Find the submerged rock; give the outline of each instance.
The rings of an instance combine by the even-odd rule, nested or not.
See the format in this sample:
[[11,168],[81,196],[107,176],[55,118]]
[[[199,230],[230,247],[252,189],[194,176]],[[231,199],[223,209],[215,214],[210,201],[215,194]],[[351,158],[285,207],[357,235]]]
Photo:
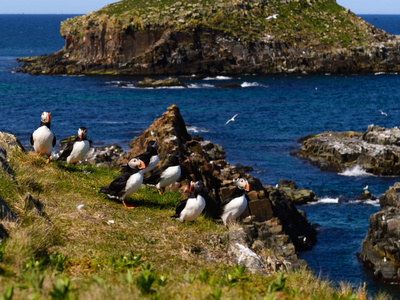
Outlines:
[[396,127],[388,129],[378,126],[370,125],[365,133],[352,131],[338,132],[328,131],[323,133],[304,137],[300,140],[302,144],[300,151],[293,153],[297,156],[308,160],[322,168],[322,169],[342,172],[349,168],[360,167],[367,172],[375,175],[384,176],[396,176],[400,175],[400,129]]
[[377,213],[370,215],[370,226],[366,236],[362,242],[361,251],[358,255],[359,259],[372,269],[376,278],[386,282],[396,283],[400,284],[400,184],[399,182],[390,187],[380,199],[380,209]]
[[149,78],[145,78],[144,80],[136,83],[136,86],[139,87],[154,87],[152,88],[161,87],[185,87],[187,86],[176,78],[171,78],[156,80]]

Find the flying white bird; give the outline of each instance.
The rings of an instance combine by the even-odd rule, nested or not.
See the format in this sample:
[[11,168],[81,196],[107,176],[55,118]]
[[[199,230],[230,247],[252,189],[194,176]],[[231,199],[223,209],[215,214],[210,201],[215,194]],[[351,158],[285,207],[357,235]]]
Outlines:
[[225,124],[226,125],[231,122],[236,120],[235,119],[235,117],[239,114],[235,114],[232,118],[228,120]]
[[368,190],[368,185],[363,188],[364,190]]
[[279,14],[274,14],[272,15],[267,17],[266,20],[275,19],[276,19]]
[[388,116],[389,115],[381,110],[378,111],[380,111],[382,115]]

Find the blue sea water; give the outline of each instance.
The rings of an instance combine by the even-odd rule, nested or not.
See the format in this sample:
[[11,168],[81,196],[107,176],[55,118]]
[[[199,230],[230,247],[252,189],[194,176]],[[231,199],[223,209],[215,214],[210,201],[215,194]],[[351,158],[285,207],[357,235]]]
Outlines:
[[[303,136],[328,130],[339,131],[349,130],[365,131],[370,123],[389,128],[400,125],[400,111],[399,98],[400,74],[362,75],[324,75],[260,76],[216,77],[199,80],[191,76],[180,77],[190,88],[146,89],[134,88],[133,83],[143,78],[129,77],[86,76],[34,76],[15,72],[16,58],[55,52],[62,48],[64,42],[59,32],[61,21],[71,17],[66,15],[0,15],[0,131],[12,132],[27,146],[31,132],[37,128],[42,110],[52,111],[52,128],[59,139],[76,133],[79,126],[86,126],[90,137],[96,146],[116,143],[126,149],[129,141],[144,130],[172,104],[178,105],[191,134],[197,134],[223,146],[227,153],[227,162],[254,167],[253,175],[259,177],[264,184],[276,185],[280,179],[293,179],[298,186],[314,190],[319,198],[318,203],[299,207],[307,213],[310,222],[320,224],[319,242],[312,250],[300,254],[315,272],[336,282],[347,281],[356,286],[366,282],[368,291],[374,293],[381,289],[400,298],[400,288],[384,285],[373,281],[370,273],[358,262],[356,256],[369,225],[369,216],[380,208],[377,201],[358,202],[354,200],[367,184],[374,195],[381,195],[400,178],[381,178],[369,175],[359,169],[348,170],[341,174],[324,171],[290,154],[301,146],[296,141]],[[400,16],[362,16],[368,21],[394,34],[400,34]],[[239,89],[218,89],[213,86],[222,82],[238,82],[243,86]],[[234,114],[238,114],[234,122],[224,125]],[[381,114],[380,110],[387,113],[387,117]],[[119,87],[119,83],[125,83],[125,87]],[[339,197],[348,201],[338,201]]]

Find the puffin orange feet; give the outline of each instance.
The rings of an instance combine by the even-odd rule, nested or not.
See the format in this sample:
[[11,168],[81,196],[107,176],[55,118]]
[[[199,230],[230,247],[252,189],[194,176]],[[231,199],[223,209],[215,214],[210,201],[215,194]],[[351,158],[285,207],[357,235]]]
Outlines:
[[123,205],[128,209],[132,209],[136,208],[132,206],[127,206],[125,202],[124,201],[123,199],[122,201]]

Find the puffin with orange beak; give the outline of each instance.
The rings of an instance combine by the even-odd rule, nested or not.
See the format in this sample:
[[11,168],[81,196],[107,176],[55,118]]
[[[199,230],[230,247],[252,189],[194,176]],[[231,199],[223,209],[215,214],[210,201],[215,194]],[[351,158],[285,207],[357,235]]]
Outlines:
[[48,158],[46,162],[48,164],[50,160],[50,155],[56,143],[56,138],[54,133],[50,130],[51,116],[51,112],[44,111],[41,116],[41,120],[39,128],[34,131],[31,135],[30,142],[33,147],[35,152],[39,154],[47,155]]
[[196,221],[198,217],[204,209],[206,205],[205,199],[202,195],[203,185],[200,181],[191,181],[189,190],[191,193],[187,199],[180,202],[177,206],[175,215],[170,217],[175,218],[182,222],[187,221]]
[[142,170],[146,167],[143,161],[136,158],[132,158],[128,163],[126,167],[124,172],[117,177],[110,185],[105,187],[101,187],[99,192],[106,194],[110,198],[115,198],[121,200],[125,207],[130,209],[135,207],[130,207],[125,204],[125,197],[131,194],[139,189],[143,181],[143,175]]
[[83,159],[89,150],[91,142],[87,139],[87,128],[81,126],[78,130],[78,136],[73,139],[72,141],[68,142],[66,146],[61,154],[58,159],[59,160],[66,160],[66,162],[71,164],[75,164],[82,159]]
[[222,202],[221,207],[221,218],[225,226],[229,220],[235,219],[241,215],[245,210],[247,206],[247,199],[244,192],[251,190],[247,179],[243,178],[238,178],[233,181],[233,185],[236,187],[232,195],[227,199]]

